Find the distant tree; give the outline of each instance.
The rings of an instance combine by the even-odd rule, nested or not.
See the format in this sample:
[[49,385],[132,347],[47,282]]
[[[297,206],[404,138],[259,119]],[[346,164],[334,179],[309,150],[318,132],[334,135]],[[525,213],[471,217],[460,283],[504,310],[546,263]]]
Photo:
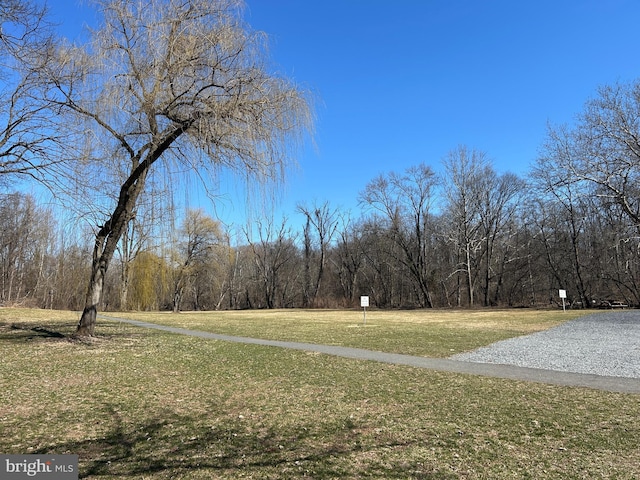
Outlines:
[[[173,311],[178,313],[185,290],[194,279],[199,269],[206,265],[210,255],[211,249],[225,242],[220,223],[204,213],[201,209],[188,211],[183,222],[178,243],[174,276],[173,303]],[[197,302],[195,302],[195,309],[199,308]]]
[[492,167],[485,171],[482,181],[482,193],[480,197],[480,218],[483,242],[482,247],[482,257],[483,261],[481,267],[482,277],[481,286],[484,306],[489,306],[497,303],[501,293],[505,265],[513,260],[508,252],[515,249],[509,247],[509,240],[518,229],[516,224],[518,207],[525,190],[525,184],[519,177],[511,173],[498,174]]
[[596,97],[588,101],[573,127],[561,126],[550,128],[541,156],[547,166],[554,164],[554,187],[566,189],[568,185],[586,182],[591,188],[590,195],[595,194],[603,200],[603,205],[618,205],[640,232],[640,79],[627,84],[620,83],[599,88]]
[[116,252],[120,276],[119,281],[119,300],[120,308],[129,308],[129,290],[132,284],[132,272],[131,267],[138,254],[144,251],[151,251],[161,249],[161,245],[167,243],[167,234],[163,230],[174,230],[171,226],[174,222],[174,211],[169,191],[161,185],[157,185],[152,181],[147,181],[147,193],[144,198],[139,201],[132,213],[131,217],[123,232],[122,237]]
[[448,154],[444,161],[446,185],[445,191],[446,203],[446,213],[448,229],[448,240],[455,246],[457,257],[455,270],[453,276],[457,281],[456,293],[458,307],[461,303],[461,276],[466,284],[468,305],[474,305],[476,281],[479,272],[477,259],[483,242],[481,218],[481,204],[484,193],[484,179],[489,173],[490,167],[485,153],[464,146],[460,146]]
[[51,285],[54,308],[66,309],[76,311],[82,308],[84,299],[84,280],[90,271],[86,261],[87,255],[91,253],[91,246],[88,244],[80,244],[65,238],[63,234],[58,247],[59,250],[56,257],[55,273]]
[[[365,256],[364,235],[363,230],[364,228],[363,221],[353,222],[346,216],[341,217],[342,222],[337,232],[338,237],[336,246],[334,250],[334,254],[338,279],[346,305],[353,306],[357,293],[357,286],[361,276]],[[370,292],[361,292],[365,294]]]
[[[590,208],[593,186],[587,182],[568,181],[564,161],[572,161],[565,156],[569,152],[557,142],[554,146],[548,142],[532,171],[531,184],[536,194],[535,204],[537,216],[532,220],[539,230],[539,237],[543,244],[549,270],[554,276],[557,288],[569,289],[577,299],[586,305],[590,305],[591,297],[587,284],[588,276],[587,271],[592,259],[585,257],[586,227],[590,216],[598,214],[594,209]],[[557,135],[555,141],[560,140]]]
[[425,307],[433,307],[432,292],[433,282],[431,264],[431,231],[433,216],[432,210],[436,195],[437,177],[431,168],[423,163],[409,168],[401,174],[392,172],[387,175],[382,175],[369,182],[360,198],[365,205],[380,213],[390,232],[392,240],[399,250],[396,259],[406,267],[414,283],[419,305]]
[[[631,297],[636,297],[635,261],[627,261],[624,244],[636,244],[640,231],[640,98],[640,80],[628,83],[619,83],[600,87],[594,98],[588,100],[573,125],[562,125],[550,127],[534,171],[534,182],[549,201],[544,207],[555,217],[546,223],[552,223],[559,217],[568,228],[562,234],[567,247],[556,245],[555,263],[554,274],[558,276],[564,271],[559,267],[568,260],[572,260],[570,274],[563,274],[576,293],[577,299],[586,305],[590,304],[594,296],[606,294],[611,291],[611,285],[602,284],[607,279],[617,285],[616,289]],[[600,217],[601,221],[613,221],[614,232],[604,230],[596,235],[594,216]],[[591,248],[595,243],[605,247],[597,254],[597,258],[610,258],[609,262],[595,270],[597,263]],[[545,239],[552,240],[551,231],[547,227]],[[609,247],[600,242],[609,237]],[[619,265],[615,272],[610,271],[611,265]],[[547,252],[554,252],[548,244]],[[630,230],[626,224],[634,226]]]
[[120,282],[119,302],[121,310],[129,308],[129,289],[131,282],[131,266],[138,254],[142,251],[145,246],[146,236],[144,230],[144,224],[138,221],[134,210],[134,214],[123,231],[122,239],[119,246]]
[[197,169],[200,176],[208,172],[214,176],[222,169],[227,168],[250,180],[264,184],[281,179],[296,143],[311,124],[309,99],[302,91],[286,79],[273,75],[266,64],[264,35],[250,30],[241,20],[242,2],[233,0],[188,0],[181,2],[169,0],[97,0],[105,24],[95,31],[93,44],[82,47],[63,46],[50,53],[57,63],[40,72],[44,96],[66,114],[66,128],[74,130],[83,154],[79,178],[93,185],[118,163],[126,173],[115,191],[119,192],[114,203],[106,201],[104,222],[96,228],[91,274],[83,311],[76,335],[93,335],[106,273],[117,246],[140,198],[152,169],[164,169],[167,176],[175,164],[182,166],[172,170]]
[[255,281],[257,285],[258,299],[254,305],[260,308],[268,308],[289,307],[295,294],[292,287],[298,279],[294,272],[289,267],[297,264],[298,253],[293,234],[287,225],[287,221],[284,217],[280,224],[276,225],[271,217],[263,221],[259,219],[256,223],[256,232],[257,238],[253,238],[249,231],[245,231],[246,238],[250,246],[256,274]]
[[170,304],[168,297],[173,293],[170,284],[171,274],[170,269],[165,260],[156,254],[150,251],[141,251],[132,259],[130,267],[130,289],[128,299],[128,303],[129,307],[138,310],[159,310],[162,306]]
[[628,219],[627,215],[619,208],[600,208],[600,215],[589,215],[590,221],[586,228],[586,232],[589,236],[586,243],[592,249],[585,254],[590,260],[589,266],[597,266],[596,270],[591,269],[591,273],[596,283],[595,287],[600,295],[600,299],[624,299],[629,305],[640,305],[640,257],[638,253],[640,249],[640,238],[637,234],[637,229]]
[[395,278],[401,275],[402,263],[398,260],[399,250],[393,239],[393,234],[389,229],[387,221],[379,213],[375,212],[363,220],[361,227],[361,236],[358,243],[363,257],[359,283],[362,287],[362,294],[371,296],[372,303],[381,308],[396,307],[403,303],[395,297]]
[[197,310],[203,309],[208,310],[218,310],[222,308],[223,303],[229,300],[235,279],[237,260],[236,250],[231,247],[229,235],[221,230],[221,234],[217,236],[216,242],[209,247],[201,259],[195,264],[192,288],[193,308]]
[[52,239],[54,226],[49,212],[37,206],[34,197],[20,193],[13,193],[5,195],[0,195],[0,304],[17,303],[28,300],[37,305],[43,306],[47,299],[41,290],[46,287],[45,282],[46,274],[45,270],[46,262],[52,251]]
[[[304,204],[299,204],[297,210],[305,216],[304,242],[304,251],[305,271],[303,291],[303,307],[309,307],[315,304],[325,272],[329,247],[335,235],[338,224],[338,210],[330,207],[329,202],[325,202],[321,205],[314,204],[310,207]],[[315,250],[317,259],[314,266],[315,275],[311,276],[313,250]]]
[[457,304],[460,305],[460,273],[464,277],[468,295],[468,304],[473,306],[476,301],[476,289],[482,294],[482,303],[486,306],[498,302],[506,263],[510,260],[504,247],[514,228],[515,215],[518,204],[518,196],[524,192],[524,182],[512,173],[497,174],[486,153],[460,145],[456,150],[451,151],[444,161],[445,171],[446,221],[449,241],[456,247],[456,267],[453,277],[458,279],[457,292]]

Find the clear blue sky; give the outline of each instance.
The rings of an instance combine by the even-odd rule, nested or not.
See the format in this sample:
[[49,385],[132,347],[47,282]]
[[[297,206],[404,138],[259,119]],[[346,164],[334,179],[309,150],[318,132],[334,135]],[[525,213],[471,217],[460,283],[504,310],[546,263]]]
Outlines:
[[[272,57],[282,73],[317,94],[317,148],[310,146],[302,152],[299,171],[292,173],[280,207],[282,212],[294,216],[296,202],[329,201],[334,207],[355,208],[358,194],[378,174],[425,162],[437,169],[443,156],[461,144],[487,152],[497,170],[525,175],[545,135],[547,123],[570,123],[599,85],[632,80],[640,76],[639,0],[247,0],[246,21],[254,28],[270,34]],[[82,20],[91,23],[91,11],[74,0],[50,1],[52,11],[60,15],[71,31],[77,31]],[[218,210],[222,216],[242,213],[228,205]]]

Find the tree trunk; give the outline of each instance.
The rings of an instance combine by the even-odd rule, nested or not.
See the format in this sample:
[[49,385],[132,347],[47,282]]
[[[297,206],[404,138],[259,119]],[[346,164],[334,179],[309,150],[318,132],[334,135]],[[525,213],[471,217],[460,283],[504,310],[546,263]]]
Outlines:
[[177,279],[174,285],[173,299],[173,303],[172,308],[173,313],[179,313],[186,283],[185,276],[187,275],[186,270],[188,267],[188,259],[186,264],[180,268]]
[[491,275],[491,263],[493,255],[493,242],[491,239],[489,234],[487,232],[487,238],[485,244],[486,253],[485,258],[485,269],[483,281],[484,285],[484,306],[486,307],[490,306],[490,297]]
[[129,308],[128,301],[129,286],[130,284],[131,269],[129,261],[125,259],[123,262],[121,274],[120,295],[120,309],[125,310]]
[[177,289],[174,291],[173,300],[173,305],[172,312],[175,313],[179,313],[180,311],[180,306],[182,294],[182,289]]
[[89,284],[83,312],[76,331],[76,336],[94,336],[95,328],[98,306],[101,300],[103,288],[105,271],[99,267],[93,269]]
[[124,310],[128,309],[128,297],[130,281],[131,271],[132,252],[131,251],[130,244],[129,229],[125,228],[123,232],[123,238],[121,246],[122,252],[122,259],[120,285],[120,310]]
[[151,165],[150,161],[135,169],[127,181],[122,185],[117,205],[108,221],[97,231],[93,254],[92,269],[83,312],[77,327],[76,336],[94,336],[98,305],[101,300],[106,272],[128,221],[130,220],[139,195],[143,189],[148,171]]
[[473,308],[474,302],[474,288],[472,272],[471,266],[471,262],[470,247],[468,242],[465,249],[466,259],[466,273],[468,288],[468,294],[469,306]]
[[307,308],[311,306],[311,273],[310,271],[311,255],[310,221],[309,215],[307,218],[304,230],[304,269],[303,292],[303,308]]

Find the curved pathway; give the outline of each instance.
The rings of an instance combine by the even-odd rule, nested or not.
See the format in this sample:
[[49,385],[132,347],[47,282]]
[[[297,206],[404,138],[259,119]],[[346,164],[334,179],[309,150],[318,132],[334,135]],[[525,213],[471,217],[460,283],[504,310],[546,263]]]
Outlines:
[[225,335],[120,318],[106,315],[98,315],[103,319],[127,323],[138,327],[155,329],[173,333],[203,338],[239,343],[252,344],[315,352],[342,357],[423,368],[438,371],[468,374],[515,380],[536,382],[562,386],[583,387],[613,392],[640,394],[640,379],[567,372],[500,364],[494,364],[424,357],[374,351],[357,348],[271,340]]

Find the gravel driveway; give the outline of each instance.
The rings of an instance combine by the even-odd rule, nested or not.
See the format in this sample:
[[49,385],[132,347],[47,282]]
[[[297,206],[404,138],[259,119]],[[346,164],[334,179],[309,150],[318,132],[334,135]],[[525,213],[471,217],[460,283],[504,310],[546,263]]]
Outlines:
[[513,365],[523,367],[579,373],[640,379],[640,310],[624,310],[622,311],[610,311],[594,314],[565,323],[557,327],[541,332],[498,342],[471,352],[460,354],[450,357],[453,360],[494,364]]

